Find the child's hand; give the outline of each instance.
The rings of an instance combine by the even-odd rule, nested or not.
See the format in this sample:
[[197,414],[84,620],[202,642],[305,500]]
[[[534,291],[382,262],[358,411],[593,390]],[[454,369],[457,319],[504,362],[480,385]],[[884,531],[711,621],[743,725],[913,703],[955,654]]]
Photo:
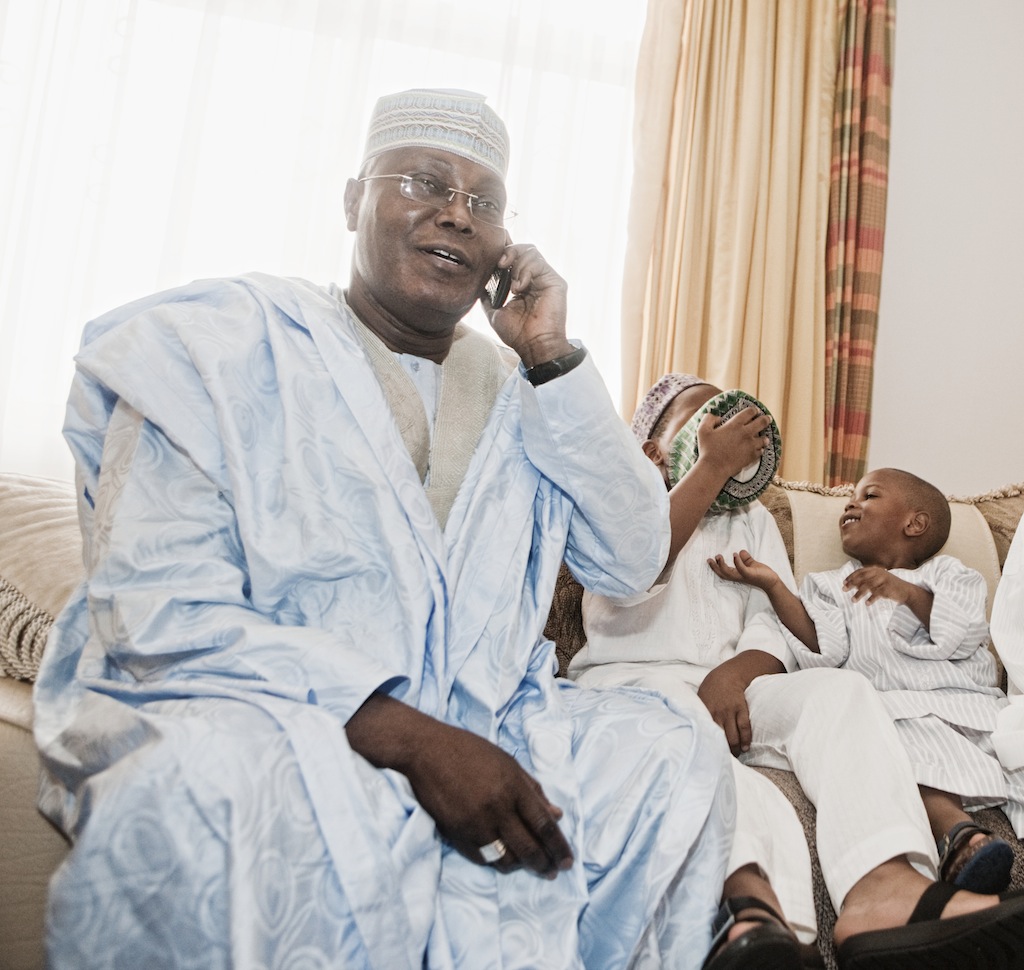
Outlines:
[[733,555],[733,566],[729,566],[721,554],[708,561],[708,565],[719,578],[734,582],[742,582],[768,592],[779,582],[779,576],[772,568],[754,559],[746,549]]
[[844,590],[853,591],[852,601],[856,602],[866,597],[868,606],[877,599],[887,599],[902,604],[907,604],[912,593],[918,587],[895,576],[882,566],[866,566],[854,570],[844,581]]
[[719,474],[723,483],[760,459],[767,443],[763,433],[770,426],[770,417],[751,405],[724,422],[713,414],[706,414],[699,424],[697,433],[698,461],[712,465]]
[[698,690],[698,696],[707,708],[713,719],[723,729],[732,754],[736,756],[749,749],[752,738],[752,731],[745,691],[750,679],[743,676],[741,671],[730,666],[728,661],[708,673]]
[[724,731],[733,755],[749,750],[752,740],[752,730],[745,691],[751,682],[759,676],[784,672],[784,666],[776,657],[759,650],[746,650],[722,663],[707,674],[698,689],[698,696],[705,705],[714,720]]

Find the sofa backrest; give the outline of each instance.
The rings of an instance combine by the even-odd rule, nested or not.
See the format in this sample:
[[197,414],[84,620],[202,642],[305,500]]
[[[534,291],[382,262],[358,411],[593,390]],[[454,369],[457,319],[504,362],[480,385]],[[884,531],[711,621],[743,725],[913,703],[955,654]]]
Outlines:
[[[0,473],[0,675],[34,681],[50,626],[84,574],[73,484],[11,473]],[[836,522],[851,488],[828,489],[821,486],[777,480],[761,498],[779,526],[798,580],[808,571],[837,567],[843,559]],[[981,495],[963,498],[951,497],[954,524],[945,550],[981,572],[989,583],[989,609],[1010,542],[1024,511],[1023,483]],[[545,635],[555,641],[562,673],[584,640],[580,608],[581,588],[563,566],[555,591]]]
[[[793,570],[798,583],[809,573],[839,568],[847,559],[841,547],[838,523],[850,493],[849,489],[802,488],[788,484],[785,488],[793,518]],[[980,572],[988,584],[988,608],[989,614],[1000,575],[1001,564],[993,534],[977,505],[966,501],[950,501],[952,518],[949,538],[940,553],[958,558],[966,565]]]
[[[806,483],[796,483],[777,479],[760,498],[778,524],[798,582],[808,572],[838,567],[845,561],[838,535],[838,519],[853,485],[832,488]],[[990,611],[1001,569],[1015,531],[1024,511],[1024,482],[978,496],[949,498],[953,517],[950,538],[943,550],[981,572],[988,584],[988,607]],[[545,634],[555,642],[560,672],[564,675],[570,660],[585,642],[580,607],[582,589],[564,566],[558,578]]]

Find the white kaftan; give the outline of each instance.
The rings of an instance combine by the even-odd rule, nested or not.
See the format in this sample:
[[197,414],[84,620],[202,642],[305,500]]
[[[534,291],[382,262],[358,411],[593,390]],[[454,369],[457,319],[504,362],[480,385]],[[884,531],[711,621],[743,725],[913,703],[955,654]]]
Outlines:
[[[87,578],[56,622],[36,687],[36,735],[46,771],[40,806],[76,843],[51,885],[47,940],[50,967],[120,966],[194,968],[538,968],[700,966],[729,848],[733,793],[720,736],[640,691],[584,691],[554,678],[553,646],[541,634],[562,556],[583,582],[605,593],[628,595],[652,582],[669,539],[663,486],[616,416],[592,362],[536,389],[515,372],[504,381],[441,528],[347,306],[330,292],[302,281],[253,276],[197,283],[138,301],[90,324],[78,360],[64,432],[76,459]],[[344,723],[377,690],[495,742],[524,766],[565,813],[561,825],[578,861],[553,881],[474,865],[444,844],[402,774],[375,769],[348,747]]]
[[820,653],[811,651],[786,632],[801,667],[840,667],[861,673],[875,686],[907,749],[918,784],[961,795],[968,810],[995,805],[1002,807],[1018,835],[1024,834],[1024,770],[1004,770],[990,740],[1000,712],[1007,706],[1006,696],[997,685],[995,659],[987,648],[988,628],[985,617],[986,585],[982,576],[951,556],[934,556],[916,569],[892,569],[893,576],[928,589],[934,596],[927,630],[908,607],[885,598],[853,600],[854,592],[843,589],[843,582],[860,564],[853,559],[838,569],[805,576],[799,595],[815,625]]
[[1010,704],[999,714],[996,730],[993,734],[993,743],[1004,766],[1013,769],[1024,767],[1024,529],[1018,526],[1006,557],[992,607],[991,630],[993,644],[1007,672]]

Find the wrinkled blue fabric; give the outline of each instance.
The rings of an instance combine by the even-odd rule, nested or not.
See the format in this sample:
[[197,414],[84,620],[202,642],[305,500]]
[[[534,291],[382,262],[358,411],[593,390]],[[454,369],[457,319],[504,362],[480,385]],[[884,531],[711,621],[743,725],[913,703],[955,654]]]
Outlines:
[[[442,533],[342,300],[304,281],[252,276],[194,284],[138,301],[94,321],[84,333],[64,431],[76,461],[87,578],[56,622],[36,687],[36,735],[45,767],[39,805],[76,843],[51,885],[47,940],[51,967],[524,967],[700,966],[728,852],[733,795],[722,738],[675,712],[657,694],[584,690],[556,680],[553,646],[541,635],[562,557],[586,586],[612,596],[646,589],[659,572],[669,538],[664,487],[615,414],[591,362],[537,389],[513,371],[499,394]],[[552,881],[472,864],[442,843],[402,774],[375,769],[348,747],[344,722],[377,690],[492,740],[516,758],[566,813],[561,824],[578,862]]]

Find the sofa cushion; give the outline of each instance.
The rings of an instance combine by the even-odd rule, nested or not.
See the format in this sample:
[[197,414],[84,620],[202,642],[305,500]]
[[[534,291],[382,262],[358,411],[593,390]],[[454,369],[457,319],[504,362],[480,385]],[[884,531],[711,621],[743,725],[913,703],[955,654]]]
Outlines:
[[[800,486],[790,483],[784,486],[790,501],[794,538],[793,568],[798,584],[807,573],[837,569],[848,559],[842,548],[838,522],[852,492],[851,486],[829,489],[816,486]],[[979,508],[969,500],[950,499],[951,525],[949,538],[940,553],[957,558],[966,565],[978,571],[985,579],[988,586],[988,605],[989,611],[1000,574],[1000,563],[993,535]]]
[[48,479],[0,472],[0,674],[29,681],[35,678],[48,634],[53,621],[83,576],[82,549],[73,484]]
[[39,970],[45,966],[43,947],[43,928],[47,888],[50,877],[68,851],[68,843],[36,808],[40,771],[38,755],[31,731],[31,684],[0,677],[0,762],[3,766],[3,781],[0,794],[0,964],[5,970]]

